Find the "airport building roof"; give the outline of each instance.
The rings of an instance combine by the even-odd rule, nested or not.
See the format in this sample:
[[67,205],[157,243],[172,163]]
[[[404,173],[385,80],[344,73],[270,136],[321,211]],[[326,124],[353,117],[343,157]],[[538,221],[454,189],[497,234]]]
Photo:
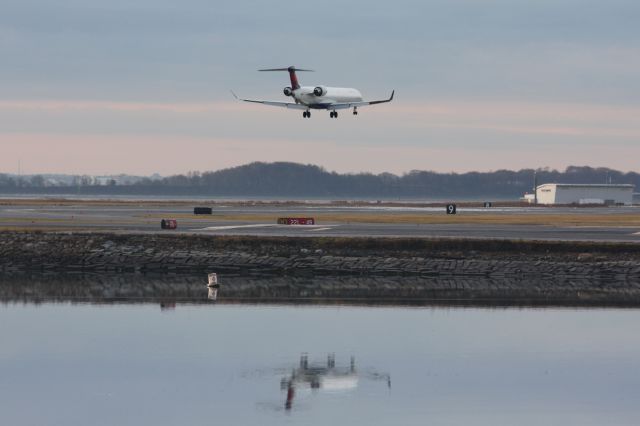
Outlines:
[[538,187],[551,186],[561,187],[578,188],[635,188],[635,185],[631,184],[578,184],[556,183],[546,183],[538,186]]

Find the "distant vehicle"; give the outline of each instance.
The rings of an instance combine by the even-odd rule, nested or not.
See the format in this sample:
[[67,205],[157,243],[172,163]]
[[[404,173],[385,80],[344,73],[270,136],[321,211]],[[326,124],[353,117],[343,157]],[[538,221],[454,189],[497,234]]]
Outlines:
[[303,110],[303,118],[309,118],[311,114],[311,109],[316,109],[329,110],[331,118],[338,118],[338,110],[353,108],[353,115],[358,115],[358,107],[384,103],[392,101],[394,96],[394,90],[388,99],[372,101],[364,101],[361,94],[357,89],[321,86],[300,86],[297,78],[296,71],[311,71],[313,70],[302,69],[291,66],[287,68],[280,68],[262,69],[258,71],[286,71],[289,73],[291,86],[287,86],[283,90],[284,95],[293,98],[294,102],[267,101],[263,100],[245,99],[240,98],[232,91],[235,98],[246,102],[258,103],[266,105]]

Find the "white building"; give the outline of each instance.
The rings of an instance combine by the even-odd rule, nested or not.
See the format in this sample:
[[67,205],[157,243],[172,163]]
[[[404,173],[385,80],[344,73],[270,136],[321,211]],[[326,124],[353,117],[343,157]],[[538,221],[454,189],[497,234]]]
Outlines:
[[537,200],[539,204],[602,204],[613,205],[618,204],[631,205],[634,189],[634,185],[628,184],[565,184],[549,183],[547,184],[539,185],[536,189]]

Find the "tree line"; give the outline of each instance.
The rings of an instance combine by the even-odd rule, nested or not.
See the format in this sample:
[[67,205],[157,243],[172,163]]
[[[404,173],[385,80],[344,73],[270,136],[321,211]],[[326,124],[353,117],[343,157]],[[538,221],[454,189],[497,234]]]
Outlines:
[[633,172],[626,173],[606,168],[595,168],[584,166],[571,166],[562,171],[545,168],[540,169],[502,170],[487,172],[443,173],[416,170],[400,175],[388,173],[375,174],[369,173],[345,174],[330,172],[319,166],[284,162],[268,163],[257,162],[246,165],[203,173],[192,172],[155,179],[144,178],[132,183],[118,184],[114,179],[106,184],[97,182],[89,176],[74,176],[70,183],[51,183],[39,175],[20,177],[0,174],[0,192],[7,193],[61,194],[170,195],[304,197],[363,197],[398,198],[435,198],[456,196],[474,198],[487,197],[513,199],[533,190],[535,173],[538,183],[618,183],[633,184],[640,188],[640,174]]

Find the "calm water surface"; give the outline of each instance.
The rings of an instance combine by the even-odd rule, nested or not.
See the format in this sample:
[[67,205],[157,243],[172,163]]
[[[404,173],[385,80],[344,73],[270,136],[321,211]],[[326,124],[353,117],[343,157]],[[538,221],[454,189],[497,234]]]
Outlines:
[[[178,305],[173,309],[162,309],[156,304],[120,304],[98,305],[62,303],[28,304],[0,304],[0,423],[10,425],[206,425],[210,424],[265,425],[297,424],[312,425],[422,425],[426,424],[523,425],[631,425],[640,423],[640,310],[607,309],[491,309],[483,308],[236,305]],[[335,366],[327,359],[335,353]]]

